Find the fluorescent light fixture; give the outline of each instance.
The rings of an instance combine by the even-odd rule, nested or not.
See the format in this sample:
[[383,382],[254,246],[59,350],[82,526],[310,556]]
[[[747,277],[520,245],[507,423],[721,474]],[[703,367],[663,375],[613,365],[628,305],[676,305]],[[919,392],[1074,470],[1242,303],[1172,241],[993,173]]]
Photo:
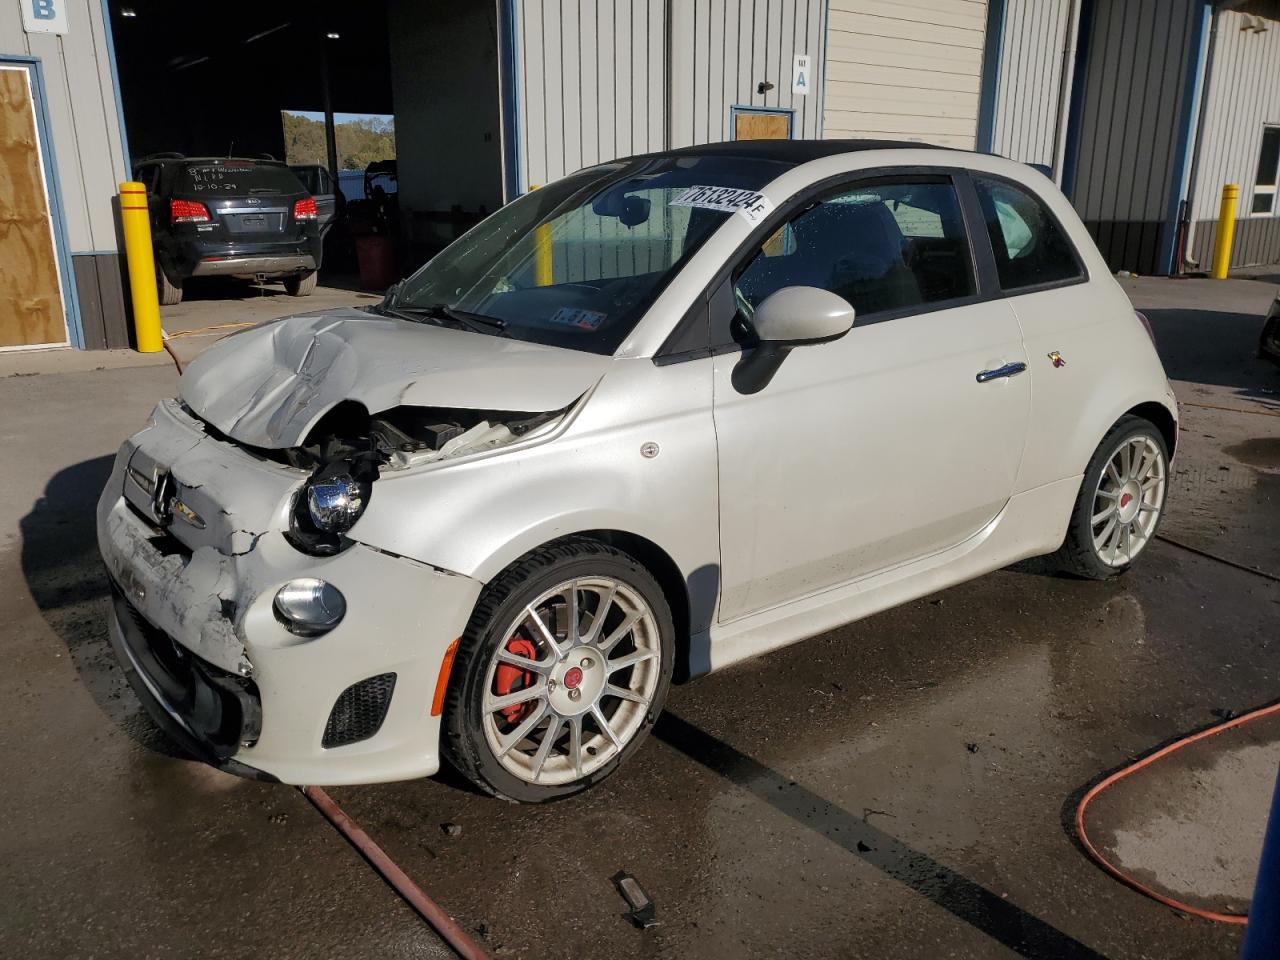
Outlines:
[[340,38],[340,34],[337,32],[330,32],[326,33],[326,38],[335,40]]

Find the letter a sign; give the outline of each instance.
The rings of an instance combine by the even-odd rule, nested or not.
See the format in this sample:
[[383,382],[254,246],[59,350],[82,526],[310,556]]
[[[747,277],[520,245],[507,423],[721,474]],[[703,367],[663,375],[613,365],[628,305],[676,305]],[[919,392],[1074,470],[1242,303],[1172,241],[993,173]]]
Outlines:
[[793,86],[793,95],[806,95],[810,92],[812,79],[810,59],[808,55],[796,55],[794,59]]
[[71,0],[20,0],[22,11],[24,30],[28,33],[48,33],[65,35],[68,31],[67,5]]

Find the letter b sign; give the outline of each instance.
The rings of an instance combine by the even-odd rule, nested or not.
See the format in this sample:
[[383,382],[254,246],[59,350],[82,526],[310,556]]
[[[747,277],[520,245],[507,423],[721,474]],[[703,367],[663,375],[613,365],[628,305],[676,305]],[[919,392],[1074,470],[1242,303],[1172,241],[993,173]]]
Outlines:
[[43,33],[64,34],[68,33],[67,6],[69,0],[22,0],[24,30],[28,33]]

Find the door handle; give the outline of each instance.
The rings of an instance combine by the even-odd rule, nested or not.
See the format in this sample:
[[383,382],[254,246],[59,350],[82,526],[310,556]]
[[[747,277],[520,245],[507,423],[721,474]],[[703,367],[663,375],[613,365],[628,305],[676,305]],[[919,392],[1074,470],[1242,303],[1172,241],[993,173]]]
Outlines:
[[1026,371],[1028,365],[1023,362],[1011,362],[996,368],[980,371],[976,376],[977,383],[983,383],[1002,378],[1008,378]]

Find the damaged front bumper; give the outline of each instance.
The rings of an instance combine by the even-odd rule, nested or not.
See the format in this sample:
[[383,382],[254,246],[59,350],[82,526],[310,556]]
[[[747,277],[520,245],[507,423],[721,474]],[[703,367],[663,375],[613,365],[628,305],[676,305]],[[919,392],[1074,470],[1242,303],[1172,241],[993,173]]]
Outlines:
[[[439,765],[439,718],[430,716],[433,693],[446,649],[463,631],[481,587],[477,581],[356,543],[334,557],[313,557],[297,551],[284,537],[290,506],[306,474],[258,457],[210,435],[174,401],[159,406],[149,427],[123,445],[98,507],[98,544],[115,589],[111,629],[116,654],[151,714],[179,742],[198,757],[230,770],[295,783],[330,785],[404,779],[435,774]],[[346,598],[347,615],[335,629],[312,640],[293,635],[275,616],[272,600],[281,586],[296,577],[318,577],[336,586]],[[378,723],[335,746],[333,731],[368,706],[351,695],[373,680],[384,699]],[[175,506],[165,510],[157,489]]]

